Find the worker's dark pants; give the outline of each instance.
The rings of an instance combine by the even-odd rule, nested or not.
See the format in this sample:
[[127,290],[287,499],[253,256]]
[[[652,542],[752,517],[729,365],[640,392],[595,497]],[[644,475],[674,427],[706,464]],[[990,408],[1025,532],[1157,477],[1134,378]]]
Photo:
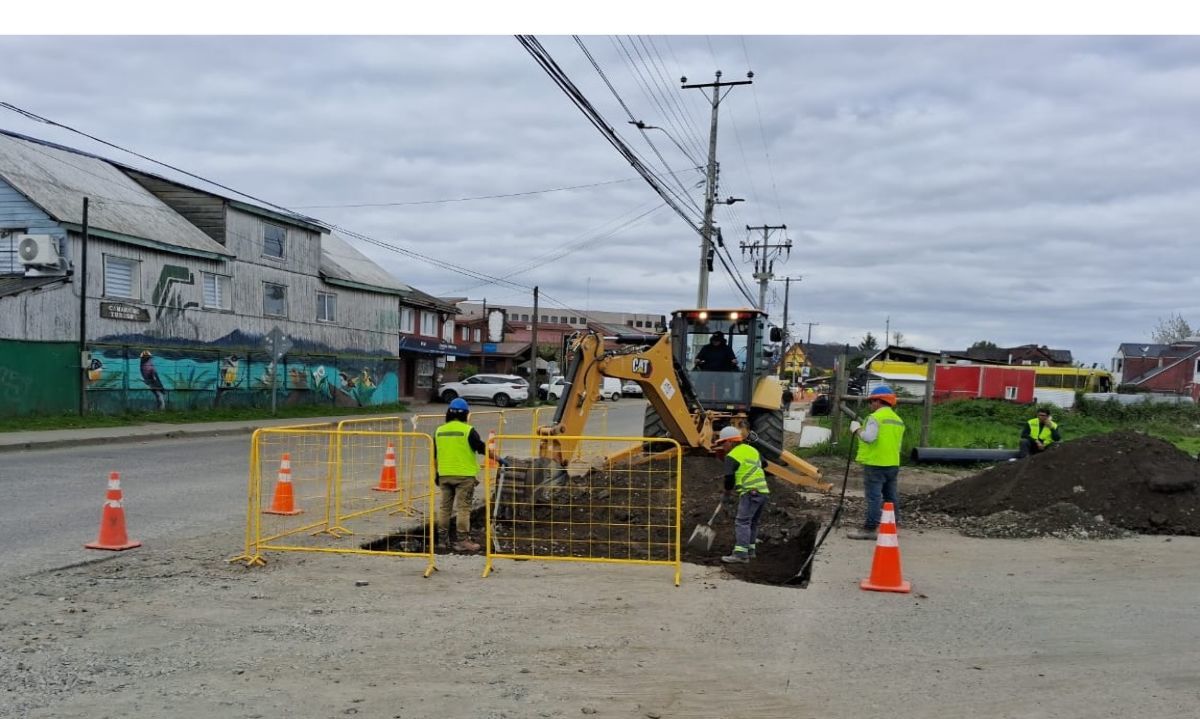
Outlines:
[[882,513],[882,506],[884,502],[892,502],[895,512],[897,525],[899,525],[900,518],[897,488],[899,466],[888,467],[869,465],[863,465],[864,473],[864,490],[867,503],[867,511],[864,528],[869,531],[875,531],[879,525]]
[[1020,440],[1019,451],[1019,457],[1025,457],[1045,451],[1052,445],[1047,446],[1045,449],[1039,449],[1035,441],[1031,438],[1026,437]]
[[769,495],[752,491],[742,495],[739,500],[735,524],[735,553],[746,553],[756,545],[760,518],[769,499]]

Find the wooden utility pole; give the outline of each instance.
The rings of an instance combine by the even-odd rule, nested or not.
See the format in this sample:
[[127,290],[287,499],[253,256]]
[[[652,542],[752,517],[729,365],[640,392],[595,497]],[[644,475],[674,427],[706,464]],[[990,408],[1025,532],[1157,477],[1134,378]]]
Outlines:
[[714,83],[694,84],[687,84],[687,77],[681,77],[681,89],[699,89],[712,88],[712,96],[710,102],[712,110],[711,118],[703,224],[701,230],[701,250],[699,262],[699,278],[697,308],[707,308],[708,290],[709,256],[713,249],[713,214],[715,201],[717,168],[716,155],[719,104],[731,90],[727,90],[723,96],[720,92],[721,88],[752,84],[753,73],[747,73],[747,81],[720,82],[722,72],[717,70]]
[[785,249],[789,257],[792,244],[790,238],[782,243],[770,243],[769,238],[771,231],[780,230],[786,231],[787,225],[773,226],[766,225],[760,226],[752,226],[746,225],[746,229],[749,233],[760,229],[763,233],[762,242],[744,243],[740,244],[744,257],[748,249],[755,262],[754,278],[760,282],[760,288],[758,308],[765,311],[765,302],[767,285],[773,277],[773,271],[774,261]]
[[924,405],[922,409],[922,421],[920,437],[920,446],[925,447],[929,446],[929,437],[932,418],[933,402],[937,365],[942,361],[940,356],[939,358],[929,357],[927,361],[927,373],[924,397]]
[[82,208],[81,239],[81,259],[76,274],[78,278],[80,306],[79,315],[80,391],[78,400],[79,414],[84,415],[87,410],[86,394],[88,379],[88,363],[83,361],[86,354],[87,320],[87,307],[86,303],[87,283],[89,216],[89,198],[84,196]]

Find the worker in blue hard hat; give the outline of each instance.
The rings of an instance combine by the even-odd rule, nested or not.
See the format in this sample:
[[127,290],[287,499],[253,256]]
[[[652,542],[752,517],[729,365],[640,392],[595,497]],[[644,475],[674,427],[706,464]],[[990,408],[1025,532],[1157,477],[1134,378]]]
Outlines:
[[[467,402],[460,397],[450,401],[443,424],[435,430],[434,445],[437,472],[435,480],[441,494],[437,514],[439,544],[449,544],[455,551],[476,552],[482,547],[471,539],[470,517],[479,468],[475,455],[491,455],[500,465],[505,463],[490,452],[476,430],[467,422],[470,410]],[[451,526],[450,522],[452,511],[455,516],[455,525]]]
[[896,521],[899,522],[899,507],[897,487],[901,448],[905,426],[902,420],[894,410],[898,398],[889,386],[880,385],[869,392],[868,399],[871,412],[864,425],[854,420],[850,425],[851,434],[857,437],[859,443],[856,459],[863,467],[864,493],[868,504],[863,528],[848,532],[847,537],[854,539],[876,540],[884,502],[891,502],[896,512]]

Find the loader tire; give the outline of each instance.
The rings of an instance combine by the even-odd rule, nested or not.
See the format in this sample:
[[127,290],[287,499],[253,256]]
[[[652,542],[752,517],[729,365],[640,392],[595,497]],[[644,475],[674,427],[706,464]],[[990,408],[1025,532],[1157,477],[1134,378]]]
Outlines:
[[[652,405],[648,403],[645,409],[643,429],[643,437],[670,437],[669,433],[662,420]],[[643,450],[647,452],[651,452],[663,449],[664,445],[659,444],[644,443]]]
[[[780,409],[772,411],[758,408],[752,408],[749,418],[750,428],[765,444],[777,449],[786,451],[784,444],[784,434],[783,413]],[[765,446],[758,446],[760,453],[767,459],[771,461],[778,461],[779,453]]]

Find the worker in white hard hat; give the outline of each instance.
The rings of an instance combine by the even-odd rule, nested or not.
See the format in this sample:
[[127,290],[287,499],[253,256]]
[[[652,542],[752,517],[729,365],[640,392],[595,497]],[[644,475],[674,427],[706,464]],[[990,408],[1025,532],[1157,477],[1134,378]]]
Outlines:
[[745,564],[755,557],[759,522],[769,497],[769,489],[759,451],[746,443],[740,430],[732,426],[727,426],[720,431],[717,442],[729,448],[726,455],[724,491],[727,496],[737,495],[737,511],[735,521],[735,545],[731,554],[721,558],[722,562],[730,564]]

